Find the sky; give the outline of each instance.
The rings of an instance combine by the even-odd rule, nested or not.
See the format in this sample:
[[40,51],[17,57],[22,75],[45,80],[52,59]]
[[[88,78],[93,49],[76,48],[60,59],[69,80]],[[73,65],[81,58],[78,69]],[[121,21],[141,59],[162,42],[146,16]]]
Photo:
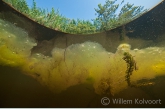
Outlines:
[[[48,9],[50,11],[52,7],[56,10],[58,9],[60,13],[61,14],[66,17],[72,19],[76,19],[78,18],[84,20],[89,20],[93,19],[97,17],[95,14],[96,13],[94,9],[95,8],[97,8],[99,3],[103,4],[101,5],[105,4],[105,1],[107,0],[35,0],[37,5],[37,7],[43,8],[44,9]],[[124,0],[124,3],[126,3],[128,2],[135,5],[136,6],[144,6],[144,8],[150,9],[152,8],[160,2],[163,0]],[[26,0],[28,4],[31,8],[32,5],[32,1],[34,0]],[[122,0],[119,0],[115,3],[121,3]]]

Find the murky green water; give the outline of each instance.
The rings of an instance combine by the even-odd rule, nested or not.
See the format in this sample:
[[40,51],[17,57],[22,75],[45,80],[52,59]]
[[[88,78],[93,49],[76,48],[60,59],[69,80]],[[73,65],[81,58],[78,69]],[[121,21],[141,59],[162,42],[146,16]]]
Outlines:
[[[27,32],[11,23],[0,19],[0,88],[0,106],[3,107],[105,107],[105,105],[101,103],[101,99],[106,96],[111,102],[106,107],[165,107],[165,88],[163,87],[165,82],[165,49],[164,47],[165,43],[162,43],[161,46],[154,46],[143,48],[131,48],[131,43],[137,44],[140,43],[144,44],[144,40],[135,39],[130,43],[120,43],[114,52],[109,52],[99,43],[91,41],[85,41],[82,43],[73,44],[64,49],[65,48],[54,47],[51,52],[51,56],[46,56],[40,53],[33,53],[31,56],[31,49],[35,46],[37,42],[29,36]],[[133,85],[132,87],[128,86],[126,79],[126,73],[132,66],[123,60],[124,52],[130,53],[133,59],[133,71],[130,80]],[[161,100],[161,103],[143,103],[135,102],[135,100]],[[119,99],[132,100],[132,104],[118,103],[114,103],[113,99],[121,100]],[[105,103],[109,103],[106,99]]]
[[[77,85],[69,88],[65,91],[59,94],[55,94],[49,90],[46,86],[41,85],[39,82],[32,78],[21,73],[20,71],[10,67],[2,67],[1,65],[0,70],[1,68],[0,79],[0,102],[1,102],[0,106],[3,107],[164,107],[164,101],[165,99],[164,94],[165,90],[164,85],[165,81],[164,77],[159,77],[155,79],[156,85],[139,88],[134,88],[129,87],[120,92],[116,95],[112,97],[113,96],[107,95],[98,95],[94,93],[94,90],[91,85],[83,84]],[[155,99],[160,99],[162,100],[162,104],[154,105],[145,105],[127,104],[129,105],[124,104],[116,105],[111,103],[107,106],[103,106],[101,103],[101,98],[105,96],[110,98],[110,100],[113,98],[119,99],[117,98],[122,98],[128,100],[134,100],[135,98],[144,99],[154,100]]]

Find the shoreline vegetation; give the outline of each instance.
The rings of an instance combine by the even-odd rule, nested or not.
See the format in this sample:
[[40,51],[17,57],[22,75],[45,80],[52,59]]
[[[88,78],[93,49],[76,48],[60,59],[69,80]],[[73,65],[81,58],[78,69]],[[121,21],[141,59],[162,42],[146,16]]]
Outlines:
[[[98,4],[98,8],[95,8],[96,13],[97,17],[94,19],[88,20],[74,19],[70,19],[62,15],[61,15],[59,11],[53,8],[52,9],[50,12],[48,10],[37,7],[37,3],[33,0],[33,3],[31,7],[29,7],[26,1],[27,0],[2,0],[5,2],[9,4],[15,9],[23,14],[27,16],[31,19],[38,23],[47,27],[55,30],[60,31],[67,33],[76,34],[92,34],[96,33],[110,30],[129,22],[135,19],[143,14],[148,11],[146,8],[145,10],[143,6],[134,6],[134,4],[130,4],[128,3],[124,4],[124,0],[119,4],[115,4],[115,2],[118,0],[109,1],[111,0],[106,0],[104,5]],[[120,11],[117,15],[116,13],[117,9],[118,11],[120,6],[121,7]]]

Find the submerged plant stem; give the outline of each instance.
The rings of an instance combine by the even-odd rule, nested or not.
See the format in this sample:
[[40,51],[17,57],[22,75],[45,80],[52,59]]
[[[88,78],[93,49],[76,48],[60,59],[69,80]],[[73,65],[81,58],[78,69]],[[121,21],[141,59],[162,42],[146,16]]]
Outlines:
[[123,60],[125,60],[127,64],[126,77],[125,75],[128,86],[131,86],[130,77],[135,69],[136,70],[137,70],[136,63],[133,57],[129,52],[125,52],[124,55]]

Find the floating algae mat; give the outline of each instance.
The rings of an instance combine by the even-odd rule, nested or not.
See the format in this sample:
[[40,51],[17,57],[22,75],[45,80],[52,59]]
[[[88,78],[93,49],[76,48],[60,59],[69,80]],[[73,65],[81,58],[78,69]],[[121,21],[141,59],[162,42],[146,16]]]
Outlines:
[[[27,32],[22,29],[15,26],[15,25],[8,22],[0,19],[0,65],[5,66],[11,66],[19,69],[27,75],[29,75],[37,80],[42,84],[48,87],[52,92],[57,93],[64,91],[68,88],[80,84],[92,84],[96,93],[101,95],[109,93],[114,95],[127,88],[128,87],[126,75],[127,75],[127,72],[132,74],[129,79],[133,86],[139,86],[138,81],[144,79],[150,80],[158,76],[165,75],[165,47],[150,47],[142,49],[131,49],[131,45],[127,44],[122,44],[117,48],[115,53],[107,52],[99,43],[87,41],[83,43],[73,44],[69,46],[65,49],[57,48],[56,47],[51,51],[52,56],[45,56],[41,54],[37,53],[31,55],[31,50],[36,44],[35,40],[29,37]],[[131,65],[124,60],[124,53],[129,53],[133,61],[132,71],[130,71]],[[151,85],[154,83],[149,83],[147,84]]]

